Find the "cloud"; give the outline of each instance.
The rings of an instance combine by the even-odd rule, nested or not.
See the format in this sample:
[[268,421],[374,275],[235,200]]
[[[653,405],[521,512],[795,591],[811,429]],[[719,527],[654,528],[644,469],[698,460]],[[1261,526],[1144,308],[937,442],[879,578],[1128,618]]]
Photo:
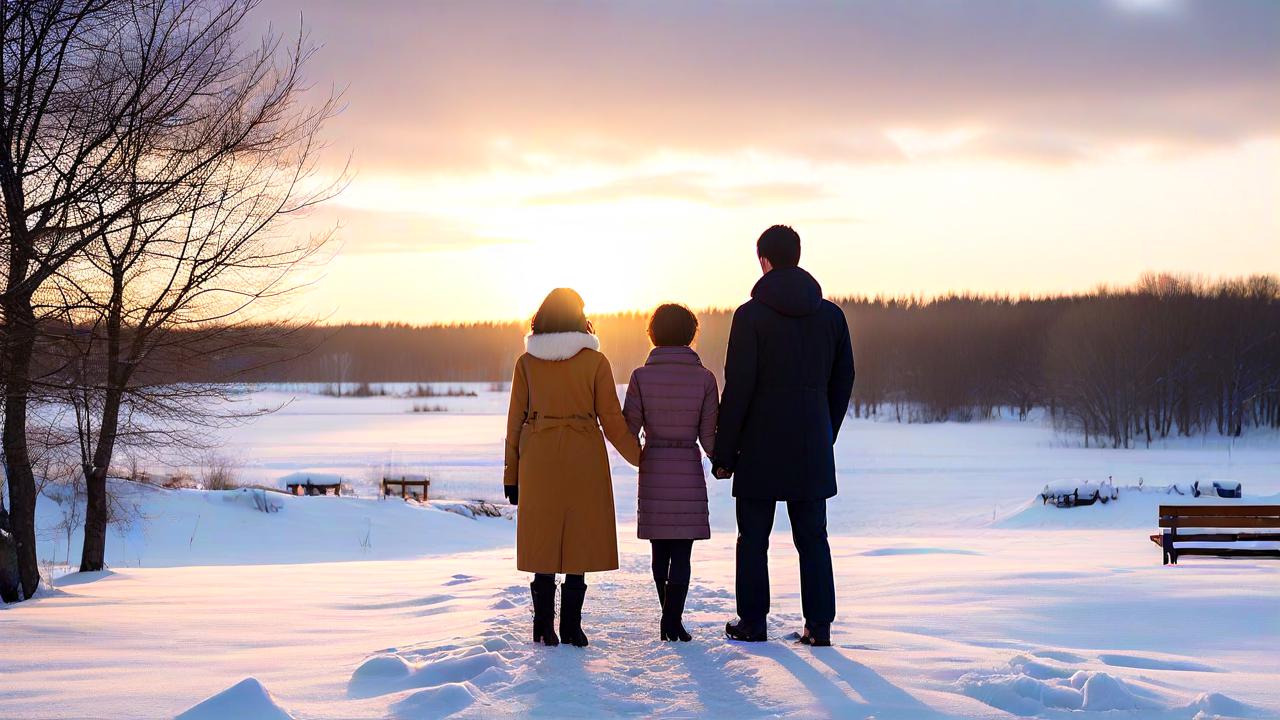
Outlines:
[[365,209],[330,203],[320,207],[293,227],[316,234],[335,229],[343,254],[354,255],[461,250],[488,245],[499,245],[517,242],[511,239],[481,235],[460,221],[432,215],[391,210]]
[[784,181],[762,183],[722,184],[704,173],[679,172],[634,176],[575,189],[538,195],[528,200],[531,205],[568,205],[623,201],[638,199],[664,199],[718,206],[736,207],[751,205],[807,202],[827,198],[826,190],[815,184]]
[[[428,4],[402,0],[370,6],[334,0],[306,6],[312,37],[324,44],[311,74],[348,85],[349,108],[331,130],[358,148],[357,161],[364,167],[426,166],[471,171],[536,163],[540,156],[616,162],[666,151],[720,154],[744,150],[785,153],[818,161],[862,163],[901,160],[879,134],[889,127],[912,127],[940,133],[959,127],[983,127],[986,136],[973,149],[1036,161],[1140,143],[1195,150],[1280,133],[1280,2],[1087,0],[1031,3],[1013,0],[960,3],[923,0],[872,3],[490,2]],[[296,18],[299,0],[268,0],[262,20]]]

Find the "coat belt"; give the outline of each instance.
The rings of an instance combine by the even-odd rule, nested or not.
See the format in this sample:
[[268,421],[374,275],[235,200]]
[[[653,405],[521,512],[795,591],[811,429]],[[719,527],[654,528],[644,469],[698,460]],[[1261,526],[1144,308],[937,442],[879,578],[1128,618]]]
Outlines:
[[696,449],[696,441],[688,440],[675,440],[651,438],[646,438],[644,444],[645,448],[667,448]]
[[593,430],[598,428],[597,418],[593,415],[553,416],[539,415],[535,413],[527,419],[525,424],[535,431],[559,427],[567,427],[585,430]]

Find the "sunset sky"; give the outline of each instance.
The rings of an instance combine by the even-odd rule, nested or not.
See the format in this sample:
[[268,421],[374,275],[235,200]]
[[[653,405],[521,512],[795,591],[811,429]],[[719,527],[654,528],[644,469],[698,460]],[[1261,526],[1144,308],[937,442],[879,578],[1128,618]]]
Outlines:
[[293,233],[339,224],[340,249],[293,312],[330,321],[449,321],[527,317],[550,287],[572,285],[597,313],[679,301],[694,306],[732,306],[744,300],[757,276],[753,240],[770,223],[791,223],[804,238],[804,260],[830,294],[937,294],[949,290],[1041,293],[1132,282],[1145,270],[1227,275],[1280,271],[1280,2],[1157,0],[918,2],[378,2],[266,0],[256,18],[286,32],[302,19],[319,51],[308,75],[320,88],[345,87],[346,110],[326,128],[332,167],[351,156],[354,178],[345,193],[289,230]]

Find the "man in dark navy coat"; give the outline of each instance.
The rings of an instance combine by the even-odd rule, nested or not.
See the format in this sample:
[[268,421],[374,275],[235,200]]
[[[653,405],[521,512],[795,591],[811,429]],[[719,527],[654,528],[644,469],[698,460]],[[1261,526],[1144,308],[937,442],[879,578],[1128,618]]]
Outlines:
[[777,501],[785,501],[801,568],[801,588],[805,627],[800,642],[811,645],[830,645],[830,626],[835,616],[835,589],[826,526],[826,500],[837,493],[833,445],[849,404],[855,376],[848,323],[839,307],[823,298],[820,284],[800,266],[800,237],[790,226],[774,226],[763,232],[756,245],[763,276],[751,291],[752,299],[735,310],[727,350],[725,377],[713,458],[714,474],[721,479],[732,476],[737,518],[736,581],[738,621],[725,625],[728,637],[748,641],[765,641],[769,598],[767,551]]

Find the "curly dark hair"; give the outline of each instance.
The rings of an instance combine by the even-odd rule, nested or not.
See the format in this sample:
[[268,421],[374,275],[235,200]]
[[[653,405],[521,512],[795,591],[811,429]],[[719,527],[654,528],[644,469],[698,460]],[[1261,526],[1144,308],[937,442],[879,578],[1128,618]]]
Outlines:
[[698,319],[687,307],[677,304],[663,304],[655,310],[650,319],[648,327],[648,334],[654,346],[687,346],[691,344],[698,330]]
[[577,292],[568,288],[556,288],[547,295],[531,321],[531,333],[535,335],[566,332],[576,332],[593,333],[593,327],[585,315],[584,309],[585,305],[583,300]]

